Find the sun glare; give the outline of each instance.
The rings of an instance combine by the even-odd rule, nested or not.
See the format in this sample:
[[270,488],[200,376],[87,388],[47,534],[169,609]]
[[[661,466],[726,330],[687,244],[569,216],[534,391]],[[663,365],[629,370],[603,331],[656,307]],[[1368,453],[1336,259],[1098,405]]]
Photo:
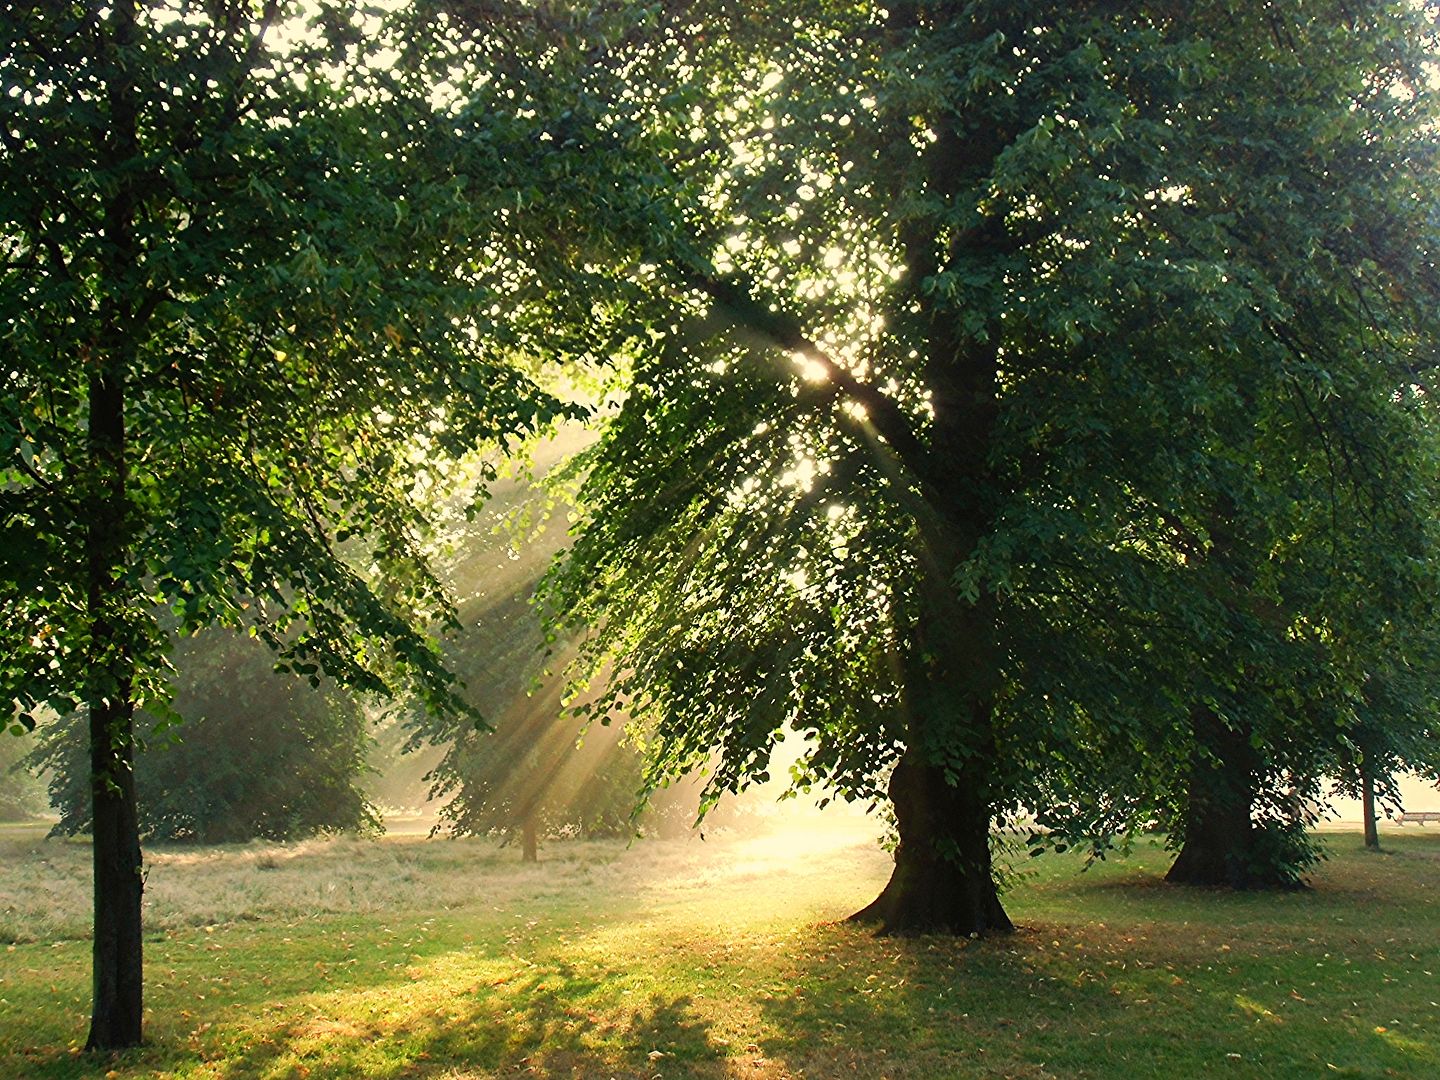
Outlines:
[[830,378],[829,370],[824,364],[800,352],[793,353],[793,359],[803,380],[813,384],[822,384],[828,382]]

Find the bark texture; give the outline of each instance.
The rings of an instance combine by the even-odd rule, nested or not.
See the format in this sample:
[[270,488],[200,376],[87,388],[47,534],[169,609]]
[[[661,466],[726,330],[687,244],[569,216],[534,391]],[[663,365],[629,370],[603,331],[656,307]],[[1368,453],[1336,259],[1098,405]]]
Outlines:
[[1297,884],[1262,847],[1262,832],[1252,819],[1252,809],[1256,799],[1260,759],[1245,728],[1231,728],[1209,708],[1196,708],[1192,720],[1199,748],[1193,763],[1182,827],[1184,839],[1178,855],[1164,880],[1179,885],[1252,889],[1293,888]]
[[900,838],[891,879],[877,899],[851,917],[855,921],[876,923],[881,934],[947,933],[967,935],[1012,931],[1012,925],[1001,904],[993,875],[990,847],[990,812],[974,790],[949,784],[942,769],[912,762],[913,751],[895,767],[889,787]]
[[136,1046],[142,1041],[142,999],[143,953],[141,915],[143,876],[133,772],[132,718],[127,704],[114,707],[91,707],[91,749],[93,786],[93,868],[94,880],[93,1007],[86,1049],[104,1051]]

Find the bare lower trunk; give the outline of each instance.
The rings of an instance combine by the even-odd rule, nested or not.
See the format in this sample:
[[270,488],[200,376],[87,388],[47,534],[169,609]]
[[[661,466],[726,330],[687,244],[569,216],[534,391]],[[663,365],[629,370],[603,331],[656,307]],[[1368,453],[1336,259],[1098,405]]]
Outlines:
[[139,1045],[142,1037],[142,966],[141,905],[143,875],[133,774],[133,723],[128,704],[92,709],[90,727],[93,786],[93,866],[94,882],[93,1009],[86,1050],[108,1050]]
[[132,600],[125,579],[128,538],[124,409],[124,342],[119,335],[105,343],[103,366],[90,377],[88,447],[94,485],[87,500],[87,614],[90,626],[87,684],[92,801],[94,878],[93,1011],[87,1049],[107,1050],[137,1045],[141,1039],[141,995],[142,963],[141,918],[142,870],[133,764],[135,750],[133,708],[135,645],[126,612]]
[[143,884],[133,763],[135,746],[133,713],[134,647],[125,624],[123,571],[126,543],[126,506],[122,380],[103,372],[92,376],[90,388],[90,447],[97,485],[89,504],[91,519],[87,527],[88,612],[91,636],[87,693],[92,798],[94,894],[93,1011],[86,1049],[105,1050],[135,1046],[141,1041],[142,987],[141,894]]
[[1364,831],[1364,844],[1367,849],[1379,851],[1380,847],[1378,834],[1374,778],[1368,767],[1362,766],[1361,774],[1362,784],[1362,796]]
[[522,862],[533,863],[538,861],[538,841],[536,824],[532,817],[526,817],[522,824]]
[[889,787],[900,838],[891,879],[876,900],[850,918],[857,921],[876,923],[881,934],[941,933],[966,935],[1013,931],[1013,927],[1000,902],[991,860],[989,811],[972,787],[948,784],[943,768],[912,763],[913,750],[895,768]]
[[1250,803],[1229,779],[1207,777],[1192,782],[1184,824],[1184,840],[1176,859],[1165,880],[1173,884],[1250,888],[1250,864],[1254,827],[1250,817]]
[[1232,728],[1209,708],[1197,707],[1192,718],[1197,745],[1206,752],[1197,754],[1192,769],[1182,827],[1183,839],[1181,849],[1165,880],[1173,884],[1248,889],[1289,888],[1298,883],[1261,848],[1261,832],[1252,820],[1252,808],[1256,800],[1260,760],[1246,728]]

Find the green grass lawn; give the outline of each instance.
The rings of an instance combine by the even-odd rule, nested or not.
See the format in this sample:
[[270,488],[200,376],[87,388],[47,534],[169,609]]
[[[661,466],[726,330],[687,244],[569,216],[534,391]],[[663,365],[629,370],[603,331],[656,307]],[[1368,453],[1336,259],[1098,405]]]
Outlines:
[[886,857],[853,831],[821,825],[801,838],[737,839],[551,844],[535,867],[485,842],[406,839],[153,851],[147,894],[147,1047],[109,1058],[83,1056],[88,987],[86,847],[41,839],[38,829],[0,829],[0,1077],[433,1077],[926,1077],[1440,1077],[1440,829],[1386,835],[1387,853],[1365,854],[1355,834],[1332,834],[1311,891],[1280,896],[1175,890],[1159,883],[1165,853],[1149,848],[1083,872],[1069,856],[1031,861],[1006,902],[1020,930],[1001,940],[877,939],[838,920],[874,895],[886,876]]

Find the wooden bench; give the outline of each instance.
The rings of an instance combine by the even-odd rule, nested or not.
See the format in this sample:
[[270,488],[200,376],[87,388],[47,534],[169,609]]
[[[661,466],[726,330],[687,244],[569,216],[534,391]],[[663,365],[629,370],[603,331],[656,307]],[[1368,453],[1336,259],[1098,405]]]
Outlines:
[[1428,822],[1440,822],[1440,811],[1404,811],[1395,816],[1396,823],[1400,825],[1411,823],[1417,823],[1423,826]]

